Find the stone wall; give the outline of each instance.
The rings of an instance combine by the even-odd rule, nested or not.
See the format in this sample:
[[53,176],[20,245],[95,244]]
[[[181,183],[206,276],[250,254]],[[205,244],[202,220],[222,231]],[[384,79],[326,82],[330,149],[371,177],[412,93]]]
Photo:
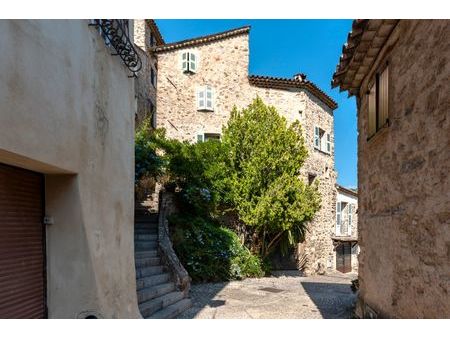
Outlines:
[[144,119],[152,116],[152,106],[154,111],[156,108],[156,87],[151,82],[151,70],[152,68],[157,77],[157,60],[153,53],[150,52],[150,39],[151,29],[143,19],[134,20],[134,43],[143,63],[142,69],[138,72],[138,76],[135,80],[136,84],[137,108],[136,119],[136,126],[138,126]]
[[[195,51],[200,60],[197,73],[183,73],[181,69],[181,52],[187,49],[158,52],[157,56],[159,73],[157,97],[157,126],[166,128],[168,137],[196,142],[198,134],[209,133],[221,133],[223,125],[228,121],[230,113],[234,105],[240,109],[246,107],[258,94],[266,104],[275,106],[282,115],[292,122],[299,118],[303,127],[304,134],[309,152],[309,156],[302,171],[303,179],[308,180],[308,174],[317,175],[322,197],[322,207],[310,225],[305,243],[300,247],[302,262],[306,257],[308,262],[304,267],[305,273],[324,272],[329,258],[333,253],[331,237],[335,224],[335,213],[336,193],[335,189],[336,175],[334,168],[334,146],[333,111],[309,92],[303,89],[282,90],[261,88],[250,85],[248,78],[249,55],[248,34],[243,34],[199,45],[188,49]],[[196,88],[209,84],[214,90],[215,104],[213,112],[196,111]],[[331,155],[313,149],[314,130],[315,124],[330,133],[332,146]]]
[[419,318],[450,318],[450,182],[449,178],[450,166],[449,138],[450,132],[450,101],[449,90],[450,68],[450,23],[445,20],[401,20],[378,57],[376,66],[389,62],[389,126],[381,130],[371,139],[367,141],[368,109],[367,88],[375,67],[363,81],[358,100],[358,145],[359,217],[359,241],[361,250],[359,263],[360,301],[358,308],[359,315],[369,316],[372,309],[380,317]]

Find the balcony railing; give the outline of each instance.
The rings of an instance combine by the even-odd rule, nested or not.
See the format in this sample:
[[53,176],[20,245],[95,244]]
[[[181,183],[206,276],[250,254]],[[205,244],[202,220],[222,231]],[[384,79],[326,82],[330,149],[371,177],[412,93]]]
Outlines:
[[130,71],[132,73],[132,77],[136,77],[137,72],[142,68],[142,62],[129,37],[128,30],[128,20],[110,19],[93,19],[89,26],[96,26],[99,30],[107,45],[109,45],[116,51],[111,55],[119,55],[125,65]]

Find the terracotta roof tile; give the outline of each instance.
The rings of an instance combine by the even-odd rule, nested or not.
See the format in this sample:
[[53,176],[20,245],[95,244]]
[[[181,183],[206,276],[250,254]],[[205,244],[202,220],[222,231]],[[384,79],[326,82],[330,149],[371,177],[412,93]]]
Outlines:
[[250,84],[258,87],[278,89],[288,89],[295,88],[306,89],[318,98],[333,110],[337,108],[337,103],[317,86],[310,81],[305,79],[305,76],[303,76],[303,80],[296,78],[291,79],[287,78],[274,77],[264,76],[250,75],[249,78]]
[[367,71],[375,61],[376,57],[399,20],[393,19],[388,19],[384,20],[378,19],[358,19],[353,21],[352,26],[352,31],[348,33],[347,40],[342,49],[342,53],[331,83],[333,88],[339,86],[341,91],[349,90],[349,96],[355,95]]
[[224,32],[208,35],[203,36],[191,39],[184,40],[177,42],[166,44],[159,46],[153,48],[153,52],[160,53],[177,49],[195,46],[210,42],[216,41],[243,34],[247,34],[250,30],[250,26],[245,26],[235,29],[229,30]]
[[164,45],[165,43],[161,33],[160,32],[158,27],[153,19],[146,19],[145,21],[146,23],[155,35],[155,40],[156,38],[157,45]]

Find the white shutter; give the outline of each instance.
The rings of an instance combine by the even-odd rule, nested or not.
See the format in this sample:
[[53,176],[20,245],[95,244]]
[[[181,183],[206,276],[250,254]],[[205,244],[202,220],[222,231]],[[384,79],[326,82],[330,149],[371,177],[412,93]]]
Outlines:
[[181,57],[182,61],[182,68],[183,72],[185,72],[189,70],[188,61],[188,57],[189,53],[187,52],[183,52]]
[[329,153],[331,153],[331,137],[329,133],[327,133],[326,136],[326,151]]
[[319,127],[315,126],[314,129],[314,147],[318,149],[320,149],[320,131]]
[[352,230],[352,222],[353,204],[349,204],[348,207],[348,235],[351,236]]
[[214,109],[213,91],[211,87],[207,86],[205,91],[206,101],[206,109],[213,111]]
[[341,232],[341,225],[342,221],[341,216],[341,202],[337,202],[336,207],[336,235],[339,236],[340,236]]
[[204,109],[206,109],[206,104],[205,91],[204,87],[203,87],[199,89],[197,93],[197,107],[199,110]]
[[189,71],[195,73],[197,69],[197,59],[196,54],[191,52],[190,54],[189,52]]

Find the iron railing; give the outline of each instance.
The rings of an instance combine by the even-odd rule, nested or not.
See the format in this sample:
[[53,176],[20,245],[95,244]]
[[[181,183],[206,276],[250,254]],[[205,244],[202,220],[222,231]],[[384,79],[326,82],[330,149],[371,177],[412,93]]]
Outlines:
[[112,19],[93,19],[89,25],[97,27],[105,41],[106,44],[111,46],[116,51],[112,55],[119,55],[125,65],[130,71],[132,73],[132,77],[137,77],[137,73],[142,67],[142,61],[140,58],[129,37],[128,30],[128,20]]

